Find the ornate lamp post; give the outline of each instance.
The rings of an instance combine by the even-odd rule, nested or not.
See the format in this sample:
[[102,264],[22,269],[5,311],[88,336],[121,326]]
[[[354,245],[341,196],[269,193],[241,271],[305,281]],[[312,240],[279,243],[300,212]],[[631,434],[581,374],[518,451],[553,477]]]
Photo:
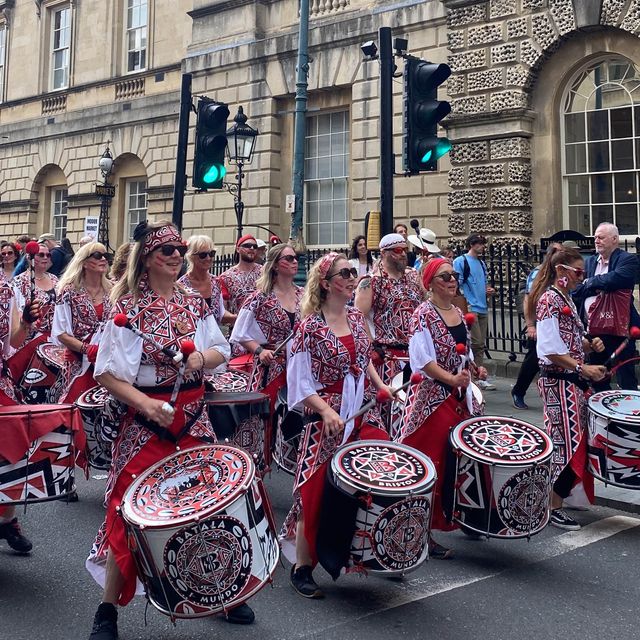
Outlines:
[[101,198],[100,216],[98,227],[98,241],[109,251],[111,248],[109,244],[109,211],[111,200],[115,195],[115,186],[108,183],[109,176],[113,173],[114,163],[108,144],[99,161],[99,168],[103,178],[103,184],[96,184],[96,195]]
[[227,130],[227,152],[229,162],[237,166],[236,184],[225,183],[226,188],[234,197],[234,208],[236,213],[238,238],[242,237],[244,204],[242,200],[242,183],[245,176],[243,169],[245,164],[250,164],[252,160],[257,136],[260,132],[246,124],[247,118],[243,111],[243,107],[239,106],[238,111],[234,119],[234,125]]

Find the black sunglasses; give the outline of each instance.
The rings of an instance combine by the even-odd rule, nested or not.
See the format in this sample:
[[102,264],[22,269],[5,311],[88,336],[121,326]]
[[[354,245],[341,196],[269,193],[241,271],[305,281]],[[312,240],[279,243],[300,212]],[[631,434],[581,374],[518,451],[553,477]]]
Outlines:
[[162,244],[154,250],[159,250],[163,256],[168,257],[172,256],[176,250],[182,258],[187,253],[187,246],[183,245]]
[[454,279],[459,282],[459,278],[460,274],[459,273],[454,271],[455,272],[446,272],[433,276],[441,279],[445,282],[448,282],[452,280],[450,279]]
[[240,245],[240,248],[257,250],[258,249],[258,245],[257,244],[249,243],[245,243]]
[[40,252],[36,254],[38,257],[43,259],[50,258],[50,253],[48,253]]
[[96,251],[88,255],[87,259],[92,258],[96,260],[108,259],[108,254],[102,252]]
[[352,277],[357,279],[358,275],[358,270],[355,268],[345,268],[347,267],[341,269],[335,273],[329,276],[327,276],[326,280],[329,280],[335,276],[339,275],[346,280]]
[[199,258],[204,260],[205,259],[209,257],[214,258],[216,254],[216,250],[212,250],[210,251],[204,251],[196,253],[196,254]]
[[298,261],[298,257],[294,255],[284,255],[279,258],[279,260],[284,260],[290,263],[292,263]]

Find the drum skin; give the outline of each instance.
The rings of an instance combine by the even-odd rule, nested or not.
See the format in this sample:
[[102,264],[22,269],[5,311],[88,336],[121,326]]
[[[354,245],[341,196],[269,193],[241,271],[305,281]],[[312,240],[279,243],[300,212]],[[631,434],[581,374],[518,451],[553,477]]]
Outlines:
[[350,507],[355,514],[355,527],[351,531],[349,554],[353,565],[364,571],[389,576],[402,575],[415,569],[427,558],[431,513],[431,497],[436,479],[435,468],[429,458],[420,452],[403,444],[376,440],[365,440],[346,444],[339,448],[332,458],[323,507],[328,512]]
[[102,418],[104,406],[109,393],[104,387],[95,386],[81,394],[75,403],[82,415],[87,444],[86,450],[88,463],[92,468],[102,470],[109,470],[111,465],[111,446],[100,438],[98,421]]
[[149,600],[158,610],[172,618],[192,618],[213,615],[237,606],[249,598],[270,581],[279,560],[279,548],[270,504],[262,482],[257,476],[251,456],[241,449],[230,445],[218,444],[179,451],[166,458],[137,478],[125,494],[121,507],[129,544]]
[[551,439],[540,429],[524,421],[500,416],[483,416],[465,420],[451,430],[450,442],[455,458],[455,483],[453,489],[453,519],[466,530],[489,537],[504,538],[527,538],[541,531],[548,524],[551,474],[550,466],[553,447]]
[[589,469],[594,476],[608,484],[618,487],[635,490],[640,489],[640,392],[633,390],[610,390],[597,393],[589,398],[588,435],[588,453]]

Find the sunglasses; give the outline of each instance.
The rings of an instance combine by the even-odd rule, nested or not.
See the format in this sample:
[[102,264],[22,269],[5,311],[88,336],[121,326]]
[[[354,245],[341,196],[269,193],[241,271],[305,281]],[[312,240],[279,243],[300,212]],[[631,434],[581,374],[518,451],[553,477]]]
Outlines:
[[578,277],[583,276],[584,276],[585,272],[586,271],[582,268],[577,268],[567,265],[563,264],[559,266],[561,266],[566,269],[573,271]]
[[14,252],[12,251],[8,251],[10,252],[2,252],[0,255],[5,256],[10,256],[14,255]]
[[407,249],[405,248],[399,247],[396,247],[385,250],[396,255],[402,255],[407,253]]
[[97,251],[96,251],[88,255],[87,259],[94,258],[92,259],[98,260],[107,259],[109,254]]
[[239,245],[239,248],[248,249],[258,250],[258,246],[257,244],[249,243],[246,243]]
[[445,282],[450,282],[453,278],[457,281],[459,281],[460,274],[459,273],[454,271],[455,272],[445,272],[441,274],[434,276],[434,277],[442,279]]
[[37,256],[38,257],[42,259],[46,259],[50,258],[50,253],[48,253],[40,252],[36,254]]
[[326,277],[326,280],[329,280],[334,277],[339,275],[346,280],[350,278],[358,278],[358,270],[355,268],[345,268],[347,267],[341,269],[335,273],[331,275]]
[[170,257],[177,251],[182,258],[187,253],[187,246],[183,245],[162,244],[154,250],[160,251],[164,257]]
[[200,259],[213,258],[214,258],[216,254],[216,250],[212,250],[210,251],[204,251],[196,253],[196,254]]
[[284,255],[279,258],[279,260],[283,260],[288,262],[291,263],[296,262],[298,261],[298,257],[294,255]]

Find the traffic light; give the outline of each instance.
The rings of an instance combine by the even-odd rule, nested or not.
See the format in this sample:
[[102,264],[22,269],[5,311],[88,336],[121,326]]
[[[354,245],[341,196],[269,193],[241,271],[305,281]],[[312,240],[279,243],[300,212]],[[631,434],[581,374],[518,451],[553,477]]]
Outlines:
[[437,133],[438,123],[451,112],[450,102],[437,100],[438,87],[452,74],[449,65],[432,63],[413,57],[407,57],[404,70],[404,99],[403,138],[403,164],[405,172],[413,174],[423,171],[437,171],[437,160],[450,151],[452,145],[446,137],[438,137]]
[[221,189],[226,172],[224,163],[227,144],[226,132],[229,110],[226,104],[217,102],[205,97],[201,97],[198,102],[192,184],[196,189]]

